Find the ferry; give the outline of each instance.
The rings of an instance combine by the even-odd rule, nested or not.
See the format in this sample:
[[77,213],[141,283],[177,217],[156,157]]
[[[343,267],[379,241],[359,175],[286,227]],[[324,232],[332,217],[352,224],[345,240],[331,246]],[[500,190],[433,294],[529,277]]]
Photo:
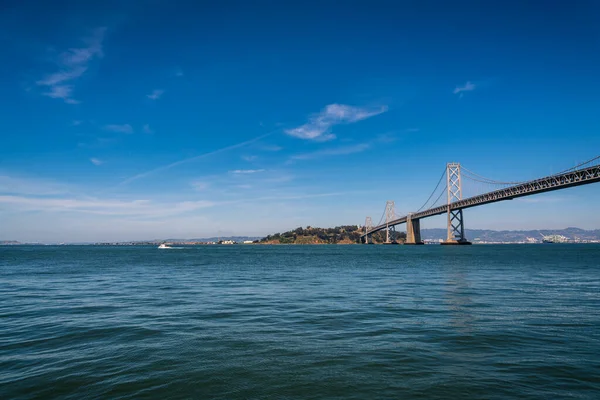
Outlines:
[[167,243],[163,243],[158,246],[158,249],[171,249],[172,247],[166,244]]

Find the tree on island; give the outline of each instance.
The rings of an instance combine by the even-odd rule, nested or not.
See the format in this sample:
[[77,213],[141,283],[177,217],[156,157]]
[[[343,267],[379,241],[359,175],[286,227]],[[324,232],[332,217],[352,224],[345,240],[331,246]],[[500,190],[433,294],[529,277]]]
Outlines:
[[[331,228],[317,228],[309,226],[305,228],[299,227],[293,230],[282,233],[276,233],[260,239],[257,243],[280,244],[345,244],[360,243],[363,231],[358,225],[345,225]],[[384,243],[386,238],[385,232],[377,232],[370,236],[374,243]],[[391,239],[399,242],[403,242],[407,235],[403,232],[393,232]]]

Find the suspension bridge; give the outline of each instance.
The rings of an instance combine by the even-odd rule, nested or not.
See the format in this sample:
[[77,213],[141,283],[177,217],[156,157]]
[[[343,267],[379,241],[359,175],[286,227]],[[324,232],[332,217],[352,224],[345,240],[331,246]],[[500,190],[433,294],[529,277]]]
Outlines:
[[[447,238],[441,244],[450,245],[458,245],[471,244],[464,235],[464,219],[463,210],[468,208],[501,201],[582,185],[600,182],[600,156],[592,159],[556,174],[525,182],[503,182],[486,178],[471,171],[457,163],[448,163],[434,190],[422,206],[416,211],[399,217],[395,209],[395,201],[388,201],[378,225],[373,225],[371,217],[366,218],[364,229],[361,239],[364,243],[372,242],[372,234],[381,231],[385,231],[386,237],[386,243],[392,243],[396,225],[405,224],[407,233],[405,244],[423,244],[420,232],[420,219],[447,213]],[[445,186],[441,185],[445,180]]]

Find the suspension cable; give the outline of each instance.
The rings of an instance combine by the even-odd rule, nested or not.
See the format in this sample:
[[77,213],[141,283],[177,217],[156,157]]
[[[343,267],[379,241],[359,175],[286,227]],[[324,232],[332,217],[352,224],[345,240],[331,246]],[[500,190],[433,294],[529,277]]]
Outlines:
[[[506,182],[496,181],[489,178],[484,177],[472,171],[461,165],[461,172],[466,171],[468,176],[468,174],[470,174],[474,176],[474,177],[465,176],[469,179],[475,180],[480,182],[493,184],[510,185],[514,185],[523,183],[525,182]],[[481,178],[479,180],[473,177]]]
[[384,218],[386,214],[387,208],[387,204],[385,209],[384,207],[384,211],[380,219],[378,224],[376,226],[382,225]]
[[503,182],[487,180],[475,178],[475,177],[467,175],[463,175],[463,178],[465,178],[473,181],[482,183],[486,184],[499,185],[515,185],[520,184],[525,182]]
[[[471,180],[483,183],[501,185],[519,185],[528,181],[512,182],[506,182],[496,181],[489,178],[484,177],[470,170],[463,166],[462,165],[460,169],[468,173],[464,177]],[[584,162],[578,164],[570,168],[554,174],[550,176],[560,175],[569,172],[599,159],[600,159],[600,155]],[[474,176],[468,176],[469,174]]]
[[582,166],[590,163],[598,159],[600,159],[600,155],[581,163],[575,166],[561,172],[559,172],[553,175],[559,175],[576,169]]
[[446,169],[445,168],[435,188],[430,195],[426,201],[417,211],[418,212],[419,212],[425,208],[425,207],[436,192],[446,173]]
[[437,199],[436,199],[434,203],[432,203],[432,207],[430,208],[433,208],[433,205],[434,207],[443,195],[444,194],[445,194],[447,188],[447,184],[440,194]]

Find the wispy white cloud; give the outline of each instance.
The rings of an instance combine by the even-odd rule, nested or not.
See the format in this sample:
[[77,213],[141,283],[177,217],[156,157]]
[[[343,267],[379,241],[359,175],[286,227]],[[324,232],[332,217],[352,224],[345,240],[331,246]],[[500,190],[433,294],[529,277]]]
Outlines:
[[325,149],[313,152],[294,155],[288,159],[288,164],[297,160],[305,160],[318,158],[331,156],[346,155],[358,153],[362,152],[370,148],[372,144],[366,143],[360,143],[362,144]]
[[104,163],[103,162],[103,161],[97,158],[90,158],[90,162],[97,166],[98,166]]
[[182,69],[178,68],[175,71],[174,75],[177,77],[183,77],[184,75],[184,73]]
[[362,107],[358,107],[340,104],[329,104],[320,113],[310,116],[308,123],[292,129],[284,130],[288,135],[303,139],[322,141],[333,140],[336,136],[329,131],[332,126],[340,124],[347,124],[357,122],[380,114],[385,112],[389,109],[385,106],[376,108]]
[[52,98],[58,98],[63,99],[65,103],[70,104],[78,104],[81,102],[72,98],[71,99],[72,89],[73,89],[72,85],[54,85],[50,87],[48,92],[44,92],[43,95]]
[[402,134],[415,134],[421,130],[418,128],[408,128],[397,132],[393,131],[383,133],[375,136],[374,142],[379,143],[392,143],[400,139]]
[[277,184],[290,182],[294,180],[295,179],[293,175],[287,174],[279,174],[281,175],[274,176],[263,180],[263,182],[268,183],[272,183]]
[[13,176],[5,174],[0,174],[0,193],[7,194],[19,194],[43,196],[48,195],[56,195],[68,193],[72,190],[68,185],[50,180]]
[[390,133],[386,133],[380,134],[375,137],[375,141],[381,143],[392,143],[398,140],[398,136],[395,133],[391,132]]
[[476,85],[473,83],[469,81],[468,81],[462,86],[457,86],[453,91],[454,94],[459,94],[459,97],[462,97],[464,94],[464,92],[472,91],[476,89]]
[[198,201],[186,201],[171,203],[161,203],[148,200],[135,200],[127,201],[107,199],[83,198],[60,198],[34,197],[7,195],[0,195],[0,204],[22,211],[28,211],[32,210],[50,212],[75,212],[104,215],[112,215],[146,217],[150,218],[172,216],[196,210],[216,206],[215,202],[202,200]]
[[351,191],[347,192],[334,192],[324,193],[302,194],[282,195],[268,196],[239,200],[239,202],[243,202],[247,204],[254,202],[261,202],[273,200],[273,201],[292,200],[299,200],[315,198],[328,197],[342,196],[363,193],[368,193],[368,191]]
[[164,171],[183,164],[196,161],[222,153],[235,149],[240,148],[260,140],[271,135],[277,131],[275,130],[246,141],[229,146],[209,152],[201,154],[200,155],[184,159],[153,169],[136,175],[122,181],[119,185],[124,185],[158,172]]
[[251,169],[241,170],[240,169],[236,170],[230,171],[230,173],[235,174],[251,174],[263,172],[266,170],[262,169]]
[[83,121],[79,120],[74,120],[71,122],[71,126],[77,126],[81,125]]
[[35,83],[39,86],[47,87],[47,91],[41,94],[53,98],[58,98],[69,104],[76,104],[81,103],[77,100],[72,98],[73,87],[73,83],[87,71],[91,62],[95,59],[103,57],[102,43],[106,32],[106,27],[94,29],[91,36],[81,39],[85,46],[77,48],[71,48],[60,54],[58,61],[59,71],[47,75]]
[[164,90],[156,89],[150,94],[149,94],[145,96],[152,100],[157,100],[164,94]]
[[106,130],[114,132],[121,133],[130,134],[134,132],[134,131],[133,127],[129,124],[125,124],[121,125],[117,124],[109,124],[104,127]]
[[195,181],[191,183],[192,188],[197,191],[203,191],[209,188],[210,187],[210,183],[203,181]]
[[[260,197],[252,197],[253,189],[249,188],[248,193],[233,201],[216,202],[207,200],[177,201],[159,201],[143,199],[131,200],[123,200],[91,198],[42,198],[30,196],[8,196],[0,195],[0,210],[13,239],[17,240],[46,242],[138,240],[148,240],[157,238],[211,236],[219,232],[223,235],[223,223],[233,225],[246,217],[246,224],[255,227],[260,224],[261,235],[284,229],[270,226],[269,220],[274,206],[288,214],[305,206],[309,199],[354,195],[358,192],[308,192],[304,191],[266,194]],[[230,234],[248,233],[247,229],[238,224],[235,229],[242,230]],[[292,222],[297,226],[306,225],[306,221]],[[114,230],[115,224],[119,224],[119,230]]]
[[[194,237],[199,234],[211,236],[224,225],[233,224],[241,218],[251,218],[241,225],[236,225],[236,229],[247,230],[258,221],[265,234],[281,229],[267,226],[263,214],[268,217],[275,206],[280,210],[308,207],[308,199],[337,196],[346,196],[353,193],[322,190],[313,186],[268,185],[269,176],[278,179],[282,171],[268,169],[265,173],[239,177],[228,173],[196,178],[197,192],[167,193],[162,190],[152,190],[143,194],[128,195],[121,193],[117,196],[101,194],[90,185],[80,186],[56,187],[59,183],[37,179],[20,178],[8,178],[9,174],[0,174],[0,218],[3,222],[3,227],[11,233],[11,239],[26,241],[40,241],[45,242],[139,240],[173,237]],[[119,229],[115,232],[114,225],[119,224]],[[90,189],[97,194],[86,193]],[[298,225],[307,225],[305,221]]]
[[[224,173],[202,176],[189,182],[190,187],[196,191],[208,193],[218,198],[227,200],[227,204],[232,204],[236,202],[230,199],[240,195],[239,189],[245,189],[243,196],[247,196],[248,189],[253,189],[260,194],[264,194],[271,190],[281,190],[281,184],[293,180],[293,177],[285,171],[274,169],[240,169],[228,171]],[[224,204],[221,200],[220,204]]]
[[246,161],[250,162],[254,161],[258,159],[258,156],[254,155],[248,155],[246,156],[242,156],[242,159]]
[[35,83],[42,86],[47,86],[52,87],[63,83],[64,82],[73,80],[80,77],[87,70],[88,66],[78,66],[71,69],[66,70],[62,70],[58,72],[48,75],[44,78]]
[[155,132],[150,128],[149,124],[145,124],[143,127],[143,132],[147,134],[152,134]]

